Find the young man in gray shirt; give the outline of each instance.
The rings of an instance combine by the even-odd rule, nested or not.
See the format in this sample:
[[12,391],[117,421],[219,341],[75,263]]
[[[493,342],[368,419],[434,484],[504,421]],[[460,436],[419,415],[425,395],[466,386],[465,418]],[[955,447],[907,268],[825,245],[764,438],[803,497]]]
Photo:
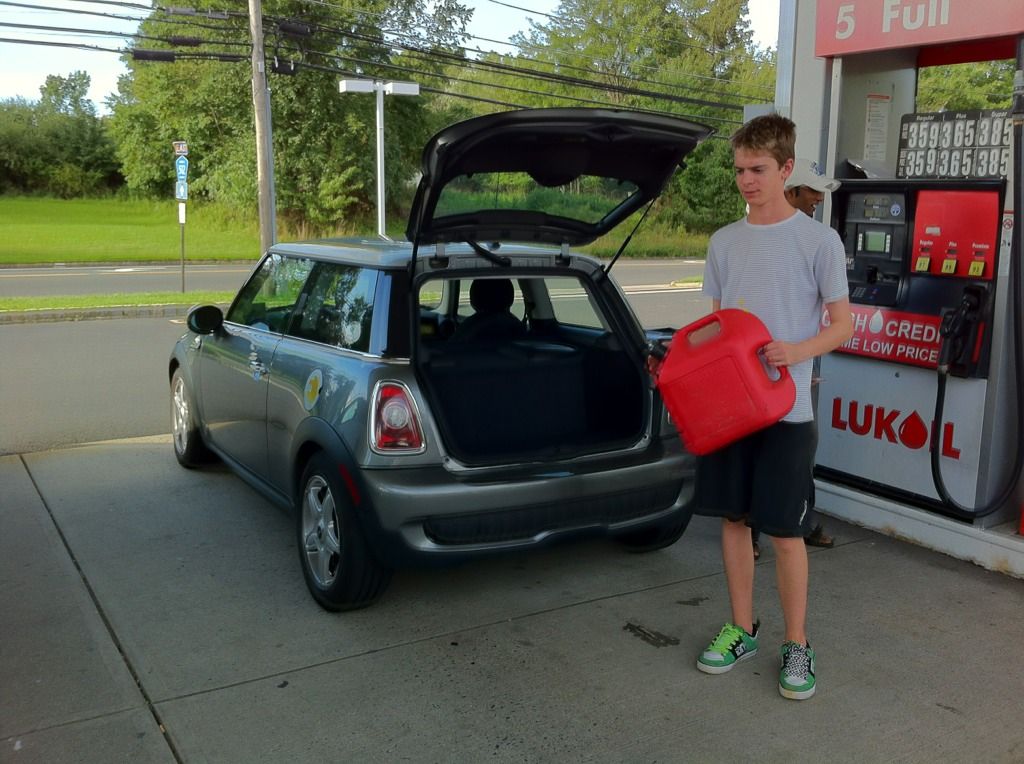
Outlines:
[[751,525],[771,538],[775,550],[777,582],[785,623],[778,691],[785,697],[802,701],[815,693],[815,657],[806,638],[808,563],[803,537],[815,443],[811,388],[812,359],[841,345],[852,336],[844,248],[836,232],[790,206],[783,191],[794,164],[795,126],[791,120],[774,114],[752,119],[732,136],[736,183],[750,209],[746,217],[715,232],[709,243],[703,290],[712,300],[713,309],[738,308],[754,313],[766,325],[773,340],[762,349],[768,364],[788,368],[797,388],[794,406],[782,421],[699,459],[695,512],[722,518],[722,546],[732,617],[697,660],[699,670],[720,675],[757,652],[759,623],[753,620],[753,562]]

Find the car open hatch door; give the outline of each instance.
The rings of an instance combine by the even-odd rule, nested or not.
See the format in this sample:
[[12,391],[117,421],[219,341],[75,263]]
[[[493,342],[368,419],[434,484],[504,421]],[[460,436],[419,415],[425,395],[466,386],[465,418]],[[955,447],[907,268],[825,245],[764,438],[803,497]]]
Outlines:
[[471,119],[443,129],[426,144],[422,160],[422,176],[413,202],[406,234],[416,245],[462,241],[475,242],[512,241],[577,246],[592,242],[659,195],[686,155],[714,131],[708,126],[669,116],[616,110],[571,108],[510,111]]

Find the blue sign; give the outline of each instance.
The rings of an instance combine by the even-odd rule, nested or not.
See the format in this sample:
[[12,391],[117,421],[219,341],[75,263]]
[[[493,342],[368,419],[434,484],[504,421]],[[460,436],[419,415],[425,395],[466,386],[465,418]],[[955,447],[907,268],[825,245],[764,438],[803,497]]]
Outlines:
[[175,186],[175,192],[176,200],[181,201],[187,201],[188,197],[188,183],[183,180],[179,180]]
[[187,181],[189,162],[186,156],[178,156],[175,162],[175,168],[178,181]]

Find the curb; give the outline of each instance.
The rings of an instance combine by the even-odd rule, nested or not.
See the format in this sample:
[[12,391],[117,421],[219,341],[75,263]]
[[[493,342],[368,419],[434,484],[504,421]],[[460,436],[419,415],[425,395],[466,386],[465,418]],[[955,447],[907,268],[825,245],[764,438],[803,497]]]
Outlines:
[[16,311],[0,312],[0,325],[35,323],[131,318],[183,318],[192,305],[156,305],[154,306],[121,306],[101,308]]

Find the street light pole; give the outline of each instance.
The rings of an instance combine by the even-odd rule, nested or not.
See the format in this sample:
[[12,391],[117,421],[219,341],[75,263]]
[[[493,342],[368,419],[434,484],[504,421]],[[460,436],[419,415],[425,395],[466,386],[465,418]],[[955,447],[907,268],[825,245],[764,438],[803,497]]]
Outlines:
[[385,206],[386,202],[384,169],[385,165],[384,148],[384,90],[379,82],[374,83],[376,107],[376,142],[377,202],[377,228],[378,236],[386,237],[385,214]]
[[377,234],[386,239],[385,214],[386,195],[385,190],[384,153],[384,95],[405,95],[414,96],[419,95],[419,84],[409,82],[386,82],[363,79],[342,79],[339,84],[339,93],[365,93],[374,92],[376,97],[376,143],[377,203]]

